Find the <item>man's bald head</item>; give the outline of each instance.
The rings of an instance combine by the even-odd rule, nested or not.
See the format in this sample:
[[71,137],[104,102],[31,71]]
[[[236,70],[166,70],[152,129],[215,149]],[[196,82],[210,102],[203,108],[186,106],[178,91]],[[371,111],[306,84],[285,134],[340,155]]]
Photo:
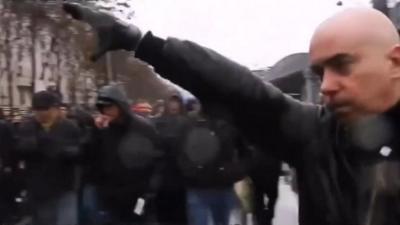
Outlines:
[[379,11],[371,8],[350,8],[342,11],[334,15],[319,25],[315,32],[311,42],[311,51],[312,47],[312,44],[319,40],[320,37],[328,36],[342,38],[347,42],[358,42],[358,43],[386,45],[391,47],[399,42],[399,35],[392,21]]
[[341,116],[350,118],[362,115],[381,113],[396,103],[400,98],[400,58],[399,35],[393,23],[382,12],[369,8],[354,8],[341,11],[325,21],[317,28],[312,38],[310,46],[310,58],[313,70],[322,77],[321,91],[324,96],[325,103]]

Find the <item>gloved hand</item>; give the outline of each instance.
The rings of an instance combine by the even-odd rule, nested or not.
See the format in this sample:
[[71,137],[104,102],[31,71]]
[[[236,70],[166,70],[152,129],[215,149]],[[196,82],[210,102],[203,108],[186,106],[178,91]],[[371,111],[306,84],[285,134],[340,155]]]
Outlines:
[[124,50],[133,51],[137,48],[142,36],[141,31],[135,26],[127,24],[115,17],[105,12],[98,11],[82,5],[78,3],[63,3],[63,10],[67,13],[71,15],[74,19],[82,21],[88,23],[95,31],[97,35],[97,48],[95,52],[91,57],[92,62],[97,60],[108,51],[124,49]]

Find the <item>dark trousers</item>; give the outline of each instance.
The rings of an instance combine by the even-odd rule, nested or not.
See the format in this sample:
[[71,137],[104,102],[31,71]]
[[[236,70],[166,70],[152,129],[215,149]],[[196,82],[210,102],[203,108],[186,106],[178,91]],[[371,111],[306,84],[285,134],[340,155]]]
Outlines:
[[[278,186],[279,176],[278,176],[272,180],[268,180],[268,184],[260,184],[254,183],[254,193],[255,219],[258,225],[271,225],[274,216],[275,210],[275,206],[278,196]],[[265,194],[268,198],[268,202],[266,205],[264,200]]]
[[155,202],[155,208],[157,216],[157,220],[160,224],[165,225],[187,225],[186,208],[186,193],[184,189],[180,190],[161,190],[157,195]]
[[234,209],[240,209],[240,203],[238,198],[232,187],[227,188],[211,189],[189,189],[187,192],[187,211],[190,218],[189,225],[205,225],[210,224],[208,219],[212,219],[212,224],[217,225],[229,225],[230,217]]
[[78,202],[77,193],[74,191],[67,191],[59,195],[58,197],[44,201],[42,200],[32,200],[30,204],[31,204],[31,209],[33,213],[32,218],[32,225],[78,225]]

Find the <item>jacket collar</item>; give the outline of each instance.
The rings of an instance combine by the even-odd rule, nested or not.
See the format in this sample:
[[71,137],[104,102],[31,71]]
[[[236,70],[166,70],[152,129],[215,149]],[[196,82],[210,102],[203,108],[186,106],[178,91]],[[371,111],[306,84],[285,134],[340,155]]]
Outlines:
[[384,116],[388,118],[393,124],[394,125],[399,129],[400,129],[400,101],[392,107],[387,111],[384,114]]

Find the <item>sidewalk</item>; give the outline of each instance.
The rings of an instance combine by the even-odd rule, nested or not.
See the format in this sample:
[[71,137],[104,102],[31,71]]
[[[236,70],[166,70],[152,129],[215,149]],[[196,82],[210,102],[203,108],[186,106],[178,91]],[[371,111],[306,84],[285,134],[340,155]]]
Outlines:
[[296,194],[292,191],[290,185],[286,184],[281,177],[279,187],[279,196],[278,201],[276,205],[276,212],[275,217],[273,223],[275,225],[297,225],[298,223],[298,198]]

